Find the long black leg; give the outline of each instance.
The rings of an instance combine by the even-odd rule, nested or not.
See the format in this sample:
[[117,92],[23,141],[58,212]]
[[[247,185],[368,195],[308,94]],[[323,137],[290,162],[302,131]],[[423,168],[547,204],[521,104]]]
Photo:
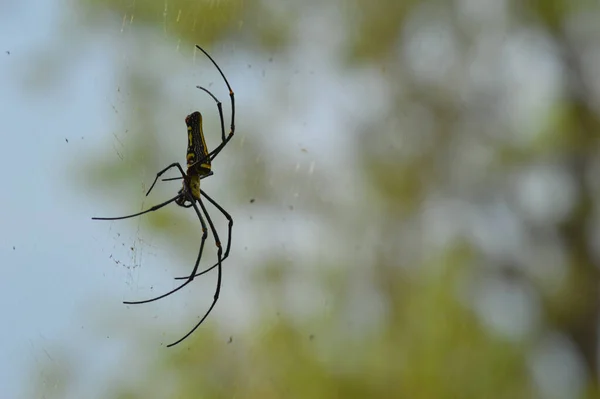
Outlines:
[[[233,221],[232,217],[214,200],[210,197],[201,189],[201,194],[214,206],[225,216],[228,221],[228,240],[225,252],[221,262],[225,260],[229,255],[231,244],[232,231]],[[216,264],[205,270],[204,270],[193,277],[197,277],[210,271],[219,265],[217,262]],[[177,277],[174,279],[179,280],[187,279],[190,277]],[[208,214],[206,213],[208,219]]]
[[203,196],[214,206],[223,214],[228,221],[228,240],[224,256],[222,257],[224,261],[229,255],[231,245],[232,229],[233,223],[233,219],[229,213],[214,200],[209,196],[202,190],[200,190],[202,196]]
[[184,287],[191,282],[194,278],[198,268],[202,255],[205,242],[208,234],[207,233],[206,225],[202,216],[192,197],[190,199],[192,205],[196,212],[200,220],[202,227],[203,234],[202,235],[201,243],[197,259],[191,274],[189,276],[187,281],[174,289],[160,296],[145,300],[137,301],[124,301],[123,304],[140,304],[152,302],[161,299],[170,295],[176,292]]
[[211,161],[214,159],[233,136],[235,131],[235,100],[234,93],[227,79],[221,69],[211,56],[203,49],[197,45],[195,46],[204,53],[208,57],[219,72],[227,86],[229,91],[230,98],[232,111],[231,116],[230,130],[229,134],[225,139],[224,124],[220,103],[209,91],[201,87],[200,88],[208,93],[217,101],[217,105],[219,109],[221,117],[222,135],[222,143],[216,148],[208,154]]
[[222,107],[222,104],[213,93],[209,90],[199,85],[195,87],[197,88],[204,91],[212,97],[215,102],[216,102],[220,118],[221,129],[222,137],[222,141],[225,141],[225,134],[224,119]]
[[[103,217],[93,217],[92,220],[118,220],[130,218],[142,215],[149,212],[155,211],[165,206],[181,197],[184,193],[178,193],[178,195],[174,197],[169,200],[162,203],[154,206],[147,210],[137,213],[130,215],[119,217],[111,217],[107,218]],[[173,163],[157,173],[155,179],[150,188],[146,194],[147,197],[155,185],[159,177],[163,174],[168,170],[174,167],[178,168],[182,176],[181,178],[185,178],[185,173],[179,163]]]
[[[163,177],[162,181],[169,181],[180,180],[184,178],[180,176],[179,176],[178,177],[164,178]],[[210,172],[204,175],[200,176],[200,180],[213,175],[214,173],[215,172],[211,171]],[[192,164],[195,165],[196,163]]]
[[159,209],[180,198],[183,194],[178,194],[178,195],[160,204],[154,206],[144,211],[129,215],[125,216],[117,217],[92,217],[92,220],[118,220],[130,218],[142,215],[151,212],[155,211]]
[[[222,247],[220,239],[213,222],[205,206],[201,199],[199,199],[198,202],[209,224],[209,226],[214,237],[215,243],[217,247],[218,251],[218,263],[221,263],[222,259],[221,257],[222,255]],[[201,189],[201,193],[202,195],[202,191]]]
[[[218,300],[220,292],[221,287],[222,275],[222,249],[220,239],[208,212],[202,201],[198,200],[203,213],[206,217],[215,240],[215,243],[218,249],[218,254],[217,252],[218,260],[217,264],[218,266],[218,278],[217,285],[213,299],[212,303],[208,310],[199,322],[184,336],[177,341],[166,346],[169,347],[176,345],[184,340],[188,337],[198,328],[211,312],[215,305]],[[187,278],[192,278],[197,277],[194,275]]]
[[217,287],[214,296],[213,302],[208,310],[200,321],[183,337],[177,341],[171,344],[167,345],[167,347],[171,347],[181,342],[191,335],[204,321],[208,316],[211,312],[215,305],[219,297],[221,285],[222,275],[222,269],[220,266],[218,269],[218,274]]
[[181,166],[178,162],[169,165],[165,168],[162,170],[158,172],[151,186],[148,191],[147,190],[146,196],[148,196],[152,190],[158,180],[165,172],[174,167],[178,168],[182,175],[181,179],[182,178],[185,178],[186,175]]

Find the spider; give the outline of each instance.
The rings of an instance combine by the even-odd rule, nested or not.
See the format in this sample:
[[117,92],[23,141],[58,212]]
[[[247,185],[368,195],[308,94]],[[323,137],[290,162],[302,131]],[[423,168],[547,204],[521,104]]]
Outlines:
[[[222,104],[208,89],[200,86],[195,86],[207,93],[216,102],[220,118],[222,141],[213,151],[208,152],[202,127],[202,114],[196,111],[185,118],[188,133],[187,162],[187,171],[184,171],[179,162],[172,163],[157,173],[155,178],[146,195],[148,196],[159,179],[164,173],[173,168],[177,168],[181,175],[180,177],[161,179],[165,181],[183,179],[182,187],[176,196],[141,212],[121,217],[93,217],[92,220],[118,220],[136,217],[160,209],[173,202],[182,207],[187,208],[193,207],[201,225],[202,235],[199,251],[192,271],[188,277],[177,277],[176,280],[187,280],[174,289],[162,295],[150,299],[138,301],[124,301],[124,304],[140,304],[152,302],[166,297],[178,291],[190,283],[197,277],[210,271],[214,268],[218,268],[217,284],[212,304],[198,323],[183,337],[167,346],[171,347],[178,344],[187,338],[201,325],[211,312],[219,298],[222,276],[222,263],[229,255],[231,244],[231,239],[233,220],[229,213],[200,188],[200,181],[212,175],[211,163],[231,139],[235,130],[235,104],[234,93],[227,79],[221,69],[211,56],[199,46],[195,47],[204,53],[218,70],[229,90],[232,112],[231,116],[230,131],[226,138],[225,131]],[[224,255],[219,237],[212,220],[203,202],[202,196],[222,213],[228,221],[228,240]],[[204,214],[214,238],[217,249],[217,263],[199,273],[198,270],[207,236],[207,230],[203,215]]]

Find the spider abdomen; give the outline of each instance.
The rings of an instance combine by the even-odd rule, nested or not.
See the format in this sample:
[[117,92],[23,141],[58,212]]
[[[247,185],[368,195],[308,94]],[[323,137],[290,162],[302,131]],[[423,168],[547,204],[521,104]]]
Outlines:
[[188,134],[188,145],[186,158],[187,160],[188,175],[196,175],[201,176],[209,174],[211,171],[211,162],[204,136],[202,126],[202,116],[200,112],[196,111],[186,117],[185,121],[187,126]]

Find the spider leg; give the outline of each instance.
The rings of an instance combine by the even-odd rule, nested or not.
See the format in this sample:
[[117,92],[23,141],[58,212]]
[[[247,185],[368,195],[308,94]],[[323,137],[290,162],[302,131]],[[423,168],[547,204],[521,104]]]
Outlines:
[[[204,321],[208,316],[211,312],[215,305],[218,300],[220,292],[222,279],[222,249],[219,237],[217,232],[212,221],[208,212],[201,199],[199,199],[198,202],[202,210],[208,221],[210,228],[215,240],[215,243],[218,249],[218,254],[217,252],[218,260],[218,277],[217,284],[212,304],[199,322],[184,336],[177,341],[166,346],[171,347],[181,342],[191,335]],[[188,282],[184,283],[185,284],[191,281],[196,276],[193,272],[188,278]]]
[[132,304],[141,304],[153,302],[166,297],[178,291],[183,288],[188,284],[194,280],[188,278],[188,280],[174,289],[168,292],[157,297],[152,298],[150,299],[138,301],[123,301],[123,304],[129,305]]
[[204,321],[208,316],[211,312],[215,305],[218,299],[220,291],[222,276],[222,269],[220,266],[218,269],[218,275],[217,288],[214,297],[213,302],[208,310],[199,322],[183,337],[177,341],[171,344],[167,345],[167,347],[171,347],[181,342],[191,335]]
[[183,194],[178,194],[178,195],[160,204],[154,206],[144,211],[143,211],[133,214],[125,216],[117,217],[92,217],[92,220],[118,220],[130,218],[142,215],[151,212],[155,211],[169,204],[170,203],[175,201],[180,198]]
[[190,201],[195,210],[200,221],[202,226],[202,232],[203,232],[199,251],[194,267],[187,281],[182,284],[174,289],[160,296],[145,300],[137,301],[124,301],[123,304],[142,304],[152,302],[161,299],[170,295],[176,292],[184,287],[191,282],[194,278],[198,268],[202,255],[204,247],[205,242],[208,234],[207,232],[206,225],[199,210],[194,201],[191,197]]
[[148,196],[157,182],[158,180],[165,172],[174,167],[177,167],[181,173],[182,176],[171,180],[180,179],[184,179],[186,175],[181,166],[178,162],[169,165],[165,168],[157,173],[157,174],[151,186],[148,191],[147,190],[146,196]]
[[225,134],[224,119],[223,115],[222,104],[213,93],[209,90],[201,86],[196,86],[196,89],[197,88],[204,91],[212,97],[215,102],[216,102],[220,118],[221,128],[222,137],[222,141],[226,141]]
[[162,181],[169,181],[180,180],[184,178],[182,177],[174,177],[170,178],[164,178],[160,180]]
[[218,275],[217,289],[216,289],[213,302],[208,310],[199,322],[183,337],[177,341],[166,346],[171,347],[178,344],[184,340],[188,337],[201,325],[211,312],[215,305],[219,296],[221,284],[222,274],[222,269],[220,266],[218,269],[219,272]]
[[[111,217],[107,218],[103,217],[93,217],[92,220],[118,220],[130,218],[142,215],[149,212],[155,211],[182,197],[184,194],[180,192],[178,195],[160,204],[154,206],[147,210],[130,215],[119,217]],[[173,163],[157,173],[155,180],[146,194],[147,197],[153,188],[157,181],[159,177],[163,174],[168,170],[174,167],[178,167],[183,179],[186,175],[179,163]]]
[[[201,194],[214,206],[225,216],[228,221],[228,239],[226,249],[221,262],[225,260],[229,255],[231,245],[231,241],[233,221],[232,217],[226,212],[224,208],[220,206],[217,202],[210,197],[201,189]],[[210,271],[219,265],[217,262],[216,264],[205,270],[195,275],[194,277],[197,277]],[[190,278],[188,277],[176,277],[175,280],[180,280]],[[208,223],[211,223],[210,218]],[[208,219],[208,214],[206,213]]]
[[[169,181],[180,180],[184,178],[180,176],[179,176],[178,177],[166,178],[160,179],[163,181]],[[214,174],[214,173],[215,172],[211,171],[210,172],[204,175],[200,176],[200,180],[201,180]],[[192,164],[195,165],[196,163]]]
[[203,49],[197,45],[195,46],[204,53],[208,57],[219,72],[228,88],[230,97],[232,111],[231,116],[230,130],[229,135],[225,138],[224,120],[220,101],[217,100],[215,96],[206,89],[201,87],[197,87],[208,93],[217,102],[217,106],[220,114],[222,135],[222,143],[216,148],[208,154],[211,161],[213,160],[230,140],[233,136],[235,131],[235,102],[234,93],[227,79],[221,69],[211,56]]
[[204,163],[204,159],[208,157],[212,161],[224,147],[229,141],[233,136],[235,130],[234,121],[235,107],[234,98],[234,94],[230,87],[228,83],[227,84],[230,90],[230,94],[232,102],[232,118],[230,128],[230,133],[226,138],[225,134],[224,119],[222,107],[222,103],[207,89],[201,86],[196,86],[197,88],[202,90],[209,94],[216,102],[220,118],[221,129],[222,137],[222,143],[218,146],[205,157],[199,161]]

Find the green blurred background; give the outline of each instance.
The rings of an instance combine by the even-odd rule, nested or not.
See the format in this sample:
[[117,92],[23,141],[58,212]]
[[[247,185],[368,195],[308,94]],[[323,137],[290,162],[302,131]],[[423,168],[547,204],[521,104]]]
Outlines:
[[[95,102],[81,122],[65,125],[57,136],[71,152],[48,163],[73,200],[85,207],[80,214],[91,234],[72,227],[61,234],[81,236],[96,271],[95,283],[113,286],[78,298],[80,318],[51,340],[32,345],[40,356],[29,362],[22,396],[44,398],[598,398],[598,361],[600,228],[597,203],[599,194],[600,8],[596,1],[516,1],[472,0],[438,1],[365,0],[295,1],[87,1],[55,3],[51,25],[16,72],[30,102],[52,98],[54,113],[61,114],[79,98],[57,99],[62,87],[80,80]],[[164,348],[194,325],[212,301],[215,271],[163,303],[126,307],[119,301],[148,298],[174,287],[171,277],[189,273],[198,247],[199,225],[192,212],[172,206],[144,218],[120,222],[90,222],[88,216],[119,216],[144,209],[175,194],[181,183],[162,183],[149,199],[143,196],[157,171],[173,161],[185,162],[185,116],[195,110],[203,111],[208,144],[213,149],[221,137],[215,103],[194,86],[205,85],[223,101],[227,124],[230,110],[226,87],[209,61],[193,48],[196,43],[207,49],[223,69],[236,93],[236,135],[213,164],[215,175],[203,181],[203,188],[235,218],[231,257],[224,263],[224,287],[214,312],[190,339],[171,349]],[[212,208],[210,212],[224,241],[226,221]],[[14,62],[21,49],[15,41],[2,62]],[[202,265],[213,264],[215,251],[210,238]],[[85,325],[86,342],[75,345],[73,331]],[[61,248],[63,258],[73,257],[69,248]],[[74,148],[93,139],[94,146]]]

